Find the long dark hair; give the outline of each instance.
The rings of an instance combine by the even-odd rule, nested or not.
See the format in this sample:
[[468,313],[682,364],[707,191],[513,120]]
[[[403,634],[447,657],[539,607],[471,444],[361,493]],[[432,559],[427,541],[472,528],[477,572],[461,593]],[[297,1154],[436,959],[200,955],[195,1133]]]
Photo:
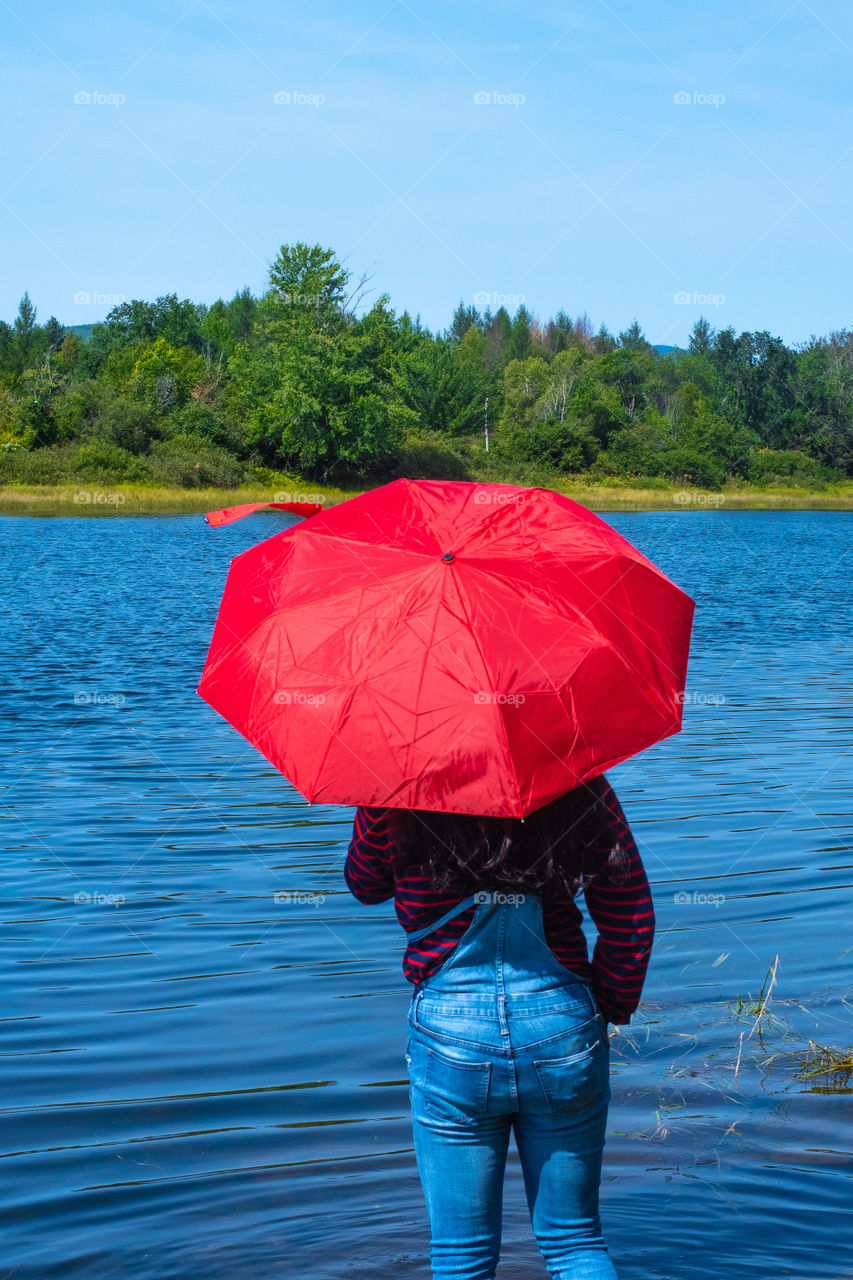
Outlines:
[[400,868],[422,868],[437,891],[468,893],[480,889],[503,891],[510,889],[539,894],[543,900],[576,895],[578,889],[605,869],[617,883],[628,857],[610,827],[612,816],[604,798],[610,788],[603,775],[573,789],[523,819],[418,810],[389,810],[394,817],[395,864]]

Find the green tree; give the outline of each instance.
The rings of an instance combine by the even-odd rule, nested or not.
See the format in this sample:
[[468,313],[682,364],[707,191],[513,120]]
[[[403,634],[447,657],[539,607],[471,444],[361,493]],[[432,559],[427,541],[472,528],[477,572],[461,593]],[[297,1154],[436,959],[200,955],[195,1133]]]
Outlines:
[[629,421],[643,412],[649,403],[646,393],[657,358],[652,348],[646,344],[618,348],[602,355],[595,365],[595,376],[597,380],[617,390],[620,398],[624,415]]
[[700,317],[695,323],[691,332],[688,349],[689,355],[702,355],[712,350],[714,335],[714,331],[705,317]]
[[512,323],[510,342],[510,348],[513,358],[517,360],[524,360],[530,352],[532,341],[531,335],[532,319],[526,307],[522,303],[518,308]]
[[133,365],[132,390],[157,412],[165,412],[178,405],[186,403],[195,386],[204,375],[204,359],[187,348],[175,348],[165,338],[159,337],[149,345],[144,346]]
[[642,352],[648,354],[656,354],[654,348],[647,342],[637,319],[635,317],[627,329],[618,334],[618,345],[624,350]]
[[545,332],[547,345],[553,353],[557,354],[571,347],[580,345],[570,317],[564,310],[560,310],[554,318],[548,322]]
[[30,298],[28,292],[25,292],[19,303],[19,309],[13,325],[12,352],[13,370],[19,374],[26,368],[34,364],[39,343],[39,329],[36,322],[37,310]]
[[481,352],[487,340],[472,325],[462,339],[455,342],[446,338],[421,340],[405,358],[401,373],[403,402],[413,411],[421,427],[451,436],[463,435],[482,429],[484,400],[488,390]]
[[317,244],[310,246],[301,241],[291,245],[282,245],[269,270],[269,288],[261,303],[265,320],[288,325],[306,326],[316,331],[340,330],[343,326],[347,284],[351,275],[337,261],[333,251]]
[[238,346],[232,361],[234,388],[232,407],[247,413],[250,437],[266,462],[310,472],[315,479],[325,480],[337,466],[365,471],[389,465],[399,451],[405,427],[416,425],[416,415],[404,401],[400,351],[403,337],[385,295],[358,321],[345,311],[348,276],[329,249],[301,244],[283,247],[270,270],[269,289],[260,302],[254,342]]
[[448,336],[451,340],[460,341],[472,327],[479,329],[482,324],[482,319],[476,307],[472,305],[467,305],[461,300],[453,314]]
[[604,354],[616,349],[617,344],[616,340],[604,324],[602,324],[594,338],[591,339],[592,349],[599,354]]
[[512,360],[505,369],[502,381],[502,397],[503,405],[499,428],[503,432],[519,427],[526,428],[537,426],[542,422],[541,402],[548,386],[549,366],[536,356],[525,360]]
[[251,337],[258,309],[258,301],[247,287],[235,293],[232,299],[224,306],[225,315],[234,344],[248,341]]
[[77,375],[96,376],[106,365],[110,357],[120,349],[153,342],[161,338],[173,347],[186,347],[200,353],[203,341],[200,326],[206,309],[187,299],[180,300],[176,293],[159,297],[152,303],[136,299],[119,304],[110,310],[104,322],[94,325],[91,337],[85,346]]
[[846,331],[834,331],[826,338],[814,338],[796,355],[796,367],[792,380],[794,403],[792,418],[791,443],[820,461],[823,465],[853,474],[853,333]]

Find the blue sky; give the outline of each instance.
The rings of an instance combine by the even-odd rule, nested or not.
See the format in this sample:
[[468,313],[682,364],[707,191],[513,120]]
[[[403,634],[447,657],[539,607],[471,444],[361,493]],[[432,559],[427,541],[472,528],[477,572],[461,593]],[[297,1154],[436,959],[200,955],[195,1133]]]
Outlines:
[[2,90],[5,132],[0,183],[3,260],[1,316],[11,319],[26,288],[44,322],[52,312],[67,325],[101,319],[113,300],[173,292],[209,303],[244,286],[261,291],[269,264],[282,243],[303,240],[332,247],[354,274],[370,273],[368,302],[387,291],[397,312],[409,309],[433,329],[445,327],[458,301],[526,306],[543,320],[562,307],[618,332],[636,316],[651,342],[683,344],[700,313],[717,328],[768,329],[791,344],[852,324],[853,8],[842,1],[681,4],[591,0],[568,4],[452,3],[384,0],[302,5],[205,0],[76,6],[0,0],[5,66]]

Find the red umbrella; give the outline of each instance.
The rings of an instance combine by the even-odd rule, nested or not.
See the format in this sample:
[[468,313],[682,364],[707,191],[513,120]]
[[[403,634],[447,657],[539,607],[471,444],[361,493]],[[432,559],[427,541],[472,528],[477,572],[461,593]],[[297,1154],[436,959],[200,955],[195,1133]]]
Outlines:
[[[694,603],[603,519],[551,490],[504,485],[401,479],[325,510],[317,504],[276,504],[311,517],[265,540],[233,559],[198,692],[273,763],[309,801],[522,816],[680,729]],[[265,504],[250,504],[210,514],[209,523],[223,524]]]

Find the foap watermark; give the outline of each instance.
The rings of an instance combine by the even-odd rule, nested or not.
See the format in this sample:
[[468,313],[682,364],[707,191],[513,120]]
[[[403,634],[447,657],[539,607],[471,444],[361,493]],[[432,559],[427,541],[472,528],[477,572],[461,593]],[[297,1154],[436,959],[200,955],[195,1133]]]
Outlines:
[[510,505],[523,502],[527,496],[523,491],[511,490],[504,492],[497,490],[484,489],[477,490],[473,496],[474,503],[480,505]]
[[323,504],[326,500],[324,495],[320,493],[297,490],[293,491],[277,491],[273,496],[273,501],[277,503],[292,503]]
[[123,505],[125,501],[125,495],[117,492],[104,492],[96,490],[80,490],[73,493],[73,503],[80,505],[109,505],[116,506]]
[[125,705],[126,701],[125,695],[119,692],[95,691],[77,689],[74,693],[73,698],[74,704],[79,706],[90,705],[121,707]]
[[74,902],[78,905],[87,905],[110,906],[117,907],[126,901],[126,896],[122,894],[106,894],[98,892],[92,893],[85,891],[77,891],[74,895]]
[[518,307],[526,303],[526,295],[522,293],[508,293],[497,291],[490,291],[480,290],[474,294],[474,302],[476,306]]
[[678,91],[673,96],[673,102],[677,105],[695,105],[712,106],[717,109],[727,101],[723,93],[708,93],[695,91]]
[[519,93],[508,93],[500,91],[486,91],[482,90],[474,93],[473,98],[475,105],[487,105],[510,106],[516,109],[525,103],[526,95]]
[[278,105],[286,105],[309,106],[318,108],[327,102],[326,95],[319,93],[307,93],[300,91],[277,91],[273,96],[273,104]]
[[104,105],[118,107],[126,103],[126,95],[119,93],[105,93],[98,91],[79,91],[74,93],[73,100],[75,105]]
[[323,904],[326,899],[322,893],[289,891],[276,891],[273,895],[274,902],[278,904],[291,905],[304,905],[317,907]]
[[677,702],[682,705],[709,706],[717,707],[722,706],[726,703],[726,696],[716,693],[678,691],[675,696]]
[[725,495],[718,493],[710,493],[699,490],[678,490],[673,495],[674,503],[681,506],[693,505],[720,508],[725,502]]
[[723,293],[709,293],[698,291],[679,290],[673,296],[673,300],[676,305],[704,305],[718,307],[725,304],[726,298]]
[[72,302],[76,305],[89,305],[94,304],[111,307],[123,304],[126,300],[125,294],[96,291],[80,290],[74,293]]
[[698,891],[689,892],[685,891],[676,891],[673,896],[673,902],[677,905],[713,905],[717,910],[725,901],[725,895],[718,893],[709,893]]
[[477,892],[475,899],[477,903],[489,903],[515,905],[519,905],[527,899],[524,894],[516,893],[506,893],[498,891],[488,891],[482,890]]
[[321,693],[312,693],[301,691],[277,690],[272,697],[275,704],[282,705],[294,705],[318,707],[323,705],[326,700],[325,695]]
[[322,294],[310,294],[280,290],[275,290],[272,295],[280,302],[287,305],[299,305],[312,307],[316,309],[322,304],[324,299]]
[[474,694],[474,702],[478,704],[490,704],[514,706],[522,706],[526,701],[526,696],[522,693],[506,693],[494,691],[485,691],[481,690]]

